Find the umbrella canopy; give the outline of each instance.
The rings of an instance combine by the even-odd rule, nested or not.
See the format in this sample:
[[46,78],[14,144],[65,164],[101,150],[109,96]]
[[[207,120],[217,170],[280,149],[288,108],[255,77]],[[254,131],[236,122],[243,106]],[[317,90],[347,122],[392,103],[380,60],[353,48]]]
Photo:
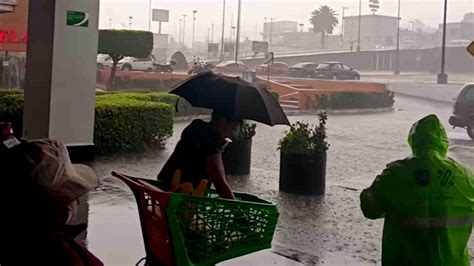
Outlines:
[[266,124],[271,126],[280,124],[283,125],[290,125],[289,121],[277,100],[270,94],[268,90],[254,87],[249,83],[237,77],[231,77],[211,72],[206,72],[191,77],[176,86],[170,93],[180,96],[188,101],[192,106],[210,109],[223,112],[233,116],[234,118],[252,120]]

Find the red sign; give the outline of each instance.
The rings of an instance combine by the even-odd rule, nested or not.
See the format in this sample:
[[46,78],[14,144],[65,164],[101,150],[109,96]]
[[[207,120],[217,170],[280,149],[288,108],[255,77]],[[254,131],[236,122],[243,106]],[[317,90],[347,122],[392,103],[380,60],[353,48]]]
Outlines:
[[[2,14],[0,16],[0,51],[8,51],[25,52],[26,50],[28,37],[27,36],[28,28],[27,30],[28,18],[28,0],[17,0],[17,5],[14,12]],[[4,0],[0,0],[1,3]]]
[[13,30],[3,29],[1,30],[0,31],[0,43],[17,44],[26,44],[27,42],[27,35],[26,33],[20,34],[17,31]]

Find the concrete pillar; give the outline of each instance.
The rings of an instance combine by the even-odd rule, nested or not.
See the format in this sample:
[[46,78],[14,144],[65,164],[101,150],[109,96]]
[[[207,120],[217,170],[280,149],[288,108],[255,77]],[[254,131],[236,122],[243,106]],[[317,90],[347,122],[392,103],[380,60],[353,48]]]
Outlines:
[[96,66],[96,59],[98,43],[98,22],[99,0],[30,0],[28,26],[29,30],[25,95],[24,120],[24,129],[23,136],[27,139],[33,139],[49,137],[63,141],[69,147],[72,159],[85,160],[93,158],[94,148],[93,139],[95,100]]

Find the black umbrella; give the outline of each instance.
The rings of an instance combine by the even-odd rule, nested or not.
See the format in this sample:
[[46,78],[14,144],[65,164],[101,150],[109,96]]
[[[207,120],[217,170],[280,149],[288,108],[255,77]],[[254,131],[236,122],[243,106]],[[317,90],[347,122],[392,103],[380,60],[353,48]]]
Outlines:
[[180,96],[188,101],[192,106],[206,108],[221,111],[231,115],[236,118],[257,121],[271,126],[279,124],[286,125],[290,125],[289,121],[281,107],[275,98],[270,94],[268,90],[254,87],[249,83],[239,78],[227,76],[210,72],[205,72],[191,77],[176,86],[170,93]]

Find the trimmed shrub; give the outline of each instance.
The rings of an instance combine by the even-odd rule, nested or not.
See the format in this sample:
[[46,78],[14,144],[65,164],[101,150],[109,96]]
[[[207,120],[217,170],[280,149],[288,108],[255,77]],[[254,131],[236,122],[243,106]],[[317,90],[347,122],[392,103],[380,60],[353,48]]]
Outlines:
[[157,141],[161,141],[171,136],[173,128],[173,108],[169,104],[136,100],[127,96],[121,97],[117,96],[115,97],[97,97],[94,140],[98,148],[98,152],[104,154],[108,153],[127,152],[138,152],[143,151],[153,146]]
[[361,109],[384,108],[388,108],[393,107],[394,101],[394,95],[391,91],[386,91],[382,93],[374,92],[339,92],[329,95],[323,95],[316,98],[319,103],[319,109],[329,109],[333,110],[348,109]]
[[[143,151],[152,146],[158,141],[162,141],[171,136],[173,128],[173,107],[166,103],[150,101],[146,96],[141,98],[137,95],[145,96],[148,94],[142,93],[107,93],[96,96],[95,140],[94,139],[98,152],[102,154],[132,152],[138,152]],[[12,123],[16,135],[20,137],[22,132],[23,106],[23,94],[16,92],[0,90],[0,121],[7,121]]]

